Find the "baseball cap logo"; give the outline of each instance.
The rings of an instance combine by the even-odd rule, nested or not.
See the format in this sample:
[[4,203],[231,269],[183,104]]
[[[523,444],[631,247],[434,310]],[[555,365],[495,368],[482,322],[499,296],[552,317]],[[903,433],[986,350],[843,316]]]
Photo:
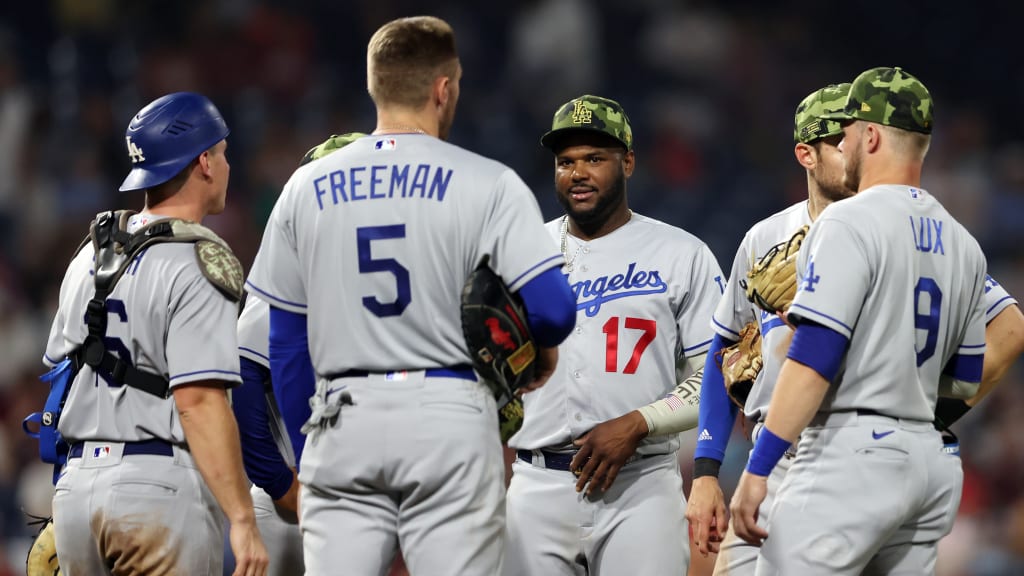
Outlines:
[[129,156],[133,164],[145,161],[144,152],[138,145],[133,142],[130,136],[126,136],[126,139]]
[[574,103],[574,110],[572,116],[572,122],[575,124],[591,124],[593,112],[589,109],[585,107],[582,100],[576,100]]
[[861,112],[870,112],[872,109],[870,105],[866,102],[862,102],[860,108]]

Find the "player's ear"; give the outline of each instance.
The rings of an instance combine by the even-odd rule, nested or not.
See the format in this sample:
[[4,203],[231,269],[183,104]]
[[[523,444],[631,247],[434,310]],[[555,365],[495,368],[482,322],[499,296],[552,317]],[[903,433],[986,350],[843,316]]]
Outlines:
[[451,95],[450,89],[451,85],[451,78],[448,76],[439,76],[436,77],[432,86],[431,98],[433,102],[438,109],[444,109],[448,104],[449,99]]
[[882,132],[879,126],[873,123],[867,122],[862,134],[861,140],[865,150],[868,153],[876,153],[881,144]]
[[817,156],[817,152],[814,147],[805,143],[799,142],[795,144],[794,150],[794,154],[798,163],[807,170],[811,170],[815,168],[818,160]]
[[211,164],[211,156],[213,153],[213,148],[210,148],[201,153],[196,159],[196,163],[200,171],[200,174],[206,179],[212,179],[213,170]]
[[623,156],[623,171],[626,178],[630,178],[635,168],[635,154],[633,150],[627,150]]

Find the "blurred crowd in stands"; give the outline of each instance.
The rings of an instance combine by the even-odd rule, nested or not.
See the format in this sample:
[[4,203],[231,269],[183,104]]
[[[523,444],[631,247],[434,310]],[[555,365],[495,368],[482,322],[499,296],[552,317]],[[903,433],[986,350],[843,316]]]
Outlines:
[[[633,122],[638,166],[628,188],[632,209],[686,229],[706,241],[726,272],[744,232],[752,223],[806,196],[805,175],[793,157],[792,121],[795,105],[807,94],[827,84],[847,81],[873,66],[902,66],[926,83],[935,100],[935,131],[923,183],[978,238],[987,254],[990,273],[1016,297],[1024,297],[1024,141],[1021,129],[1024,75],[1014,18],[986,9],[946,4],[890,3],[884,8],[857,1],[827,10],[796,1],[586,0],[526,0],[487,7],[471,0],[322,2],[291,0],[51,0],[6,3],[0,9],[0,544],[0,576],[20,573],[31,534],[26,514],[49,514],[50,469],[38,461],[36,445],[21,432],[21,418],[40,407],[46,395],[40,360],[65,266],[95,213],[109,208],[142,208],[142,195],[115,191],[129,167],[123,132],[132,114],[154,97],[181,89],[203,92],[217,104],[231,126],[228,155],[232,168],[226,212],[206,222],[228,241],[248,270],[276,196],[305,151],[334,133],[374,129],[373,107],[365,88],[365,48],[372,31],[397,16],[430,13],[446,18],[455,28],[465,76],[451,141],[510,165],[535,189],[546,219],[560,215],[552,186],[553,161],[538,142],[558,104],[586,92],[620,100]],[[940,576],[1024,575],[1024,367],[1019,361],[1000,389],[958,424],[965,475],[964,497],[954,532],[940,544]],[[722,471],[730,494],[750,446],[738,432]],[[688,482],[694,438],[688,432],[680,458]]]

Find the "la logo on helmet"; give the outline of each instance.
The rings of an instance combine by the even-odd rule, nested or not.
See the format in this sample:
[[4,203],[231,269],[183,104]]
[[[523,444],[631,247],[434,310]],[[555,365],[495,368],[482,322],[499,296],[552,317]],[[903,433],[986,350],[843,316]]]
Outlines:
[[145,161],[143,150],[140,148],[132,141],[129,135],[126,139],[128,150],[129,155],[132,163],[137,163]]

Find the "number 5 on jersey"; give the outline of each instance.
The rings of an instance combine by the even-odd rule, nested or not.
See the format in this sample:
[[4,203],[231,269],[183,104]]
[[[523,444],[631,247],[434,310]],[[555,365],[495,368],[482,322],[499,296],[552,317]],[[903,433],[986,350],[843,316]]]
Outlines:
[[[634,346],[631,356],[623,368],[622,373],[627,374],[635,374],[642,356],[649,344],[655,339],[657,331],[657,325],[655,320],[625,317],[623,325],[626,330],[639,330],[641,333]],[[617,373],[618,361],[619,329],[619,317],[615,316],[608,319],[601,330],[606,336],[606,372]]]
[[394,301],[385,303],[381,302],[376,296],[366,296],[362,298],[363,306],[379,317],[396,316],[400,315],[411,302],[411,295],[410,276],[408,270],[393,258],[373,258],[371,243],[376,240],[402,239],[406,237],[405,224],[363,227],[356,229],[359,273],[363,274],[387,272],[394,276],[396,284],[396,297]]

